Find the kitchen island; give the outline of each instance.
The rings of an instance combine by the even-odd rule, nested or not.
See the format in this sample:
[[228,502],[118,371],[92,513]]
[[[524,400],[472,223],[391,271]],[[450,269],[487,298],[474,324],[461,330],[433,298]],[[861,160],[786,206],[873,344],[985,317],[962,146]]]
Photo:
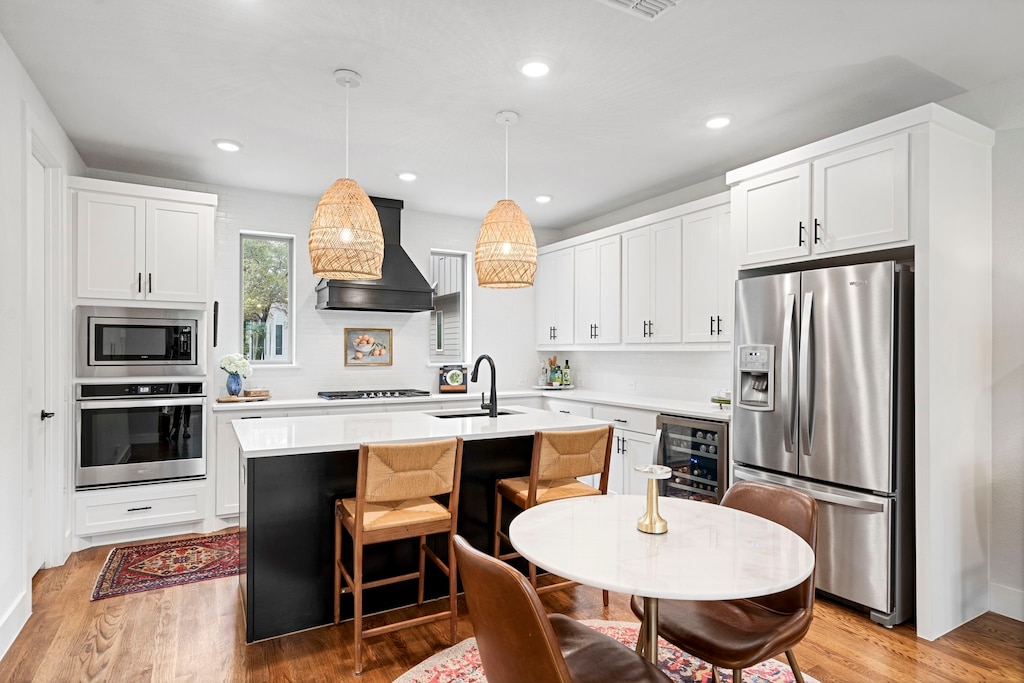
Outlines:
[[[240,474],[240,585],[246,620],[247,643],[333,623],[334,500],[355,495],[357,454],[360,443],[401,443],[460,436],[465,440],[459,511],[459,532],[475,546],[489,553],[493,515],[494,482],[500,478],[529,474],[534,431],[590,428],[607,423],[587,418],[519,406],[502,406],[496,419],[485,416],[451,417],[473,411],[458,410],[314,416],[233,421],[232,425],[239,442]],[[415,570],[417,563],[416,539],[368,547],[363,555],[366,577],[387,576]],[[364,601],[366,614],[416,603],[415,580],[368,592]],[[446,578],[428,567],[427,598],[446,595]],[[352,614],[351,595],[342,600],[343,619]],[[438,537],[433,548],[443,558],[448,546]]]

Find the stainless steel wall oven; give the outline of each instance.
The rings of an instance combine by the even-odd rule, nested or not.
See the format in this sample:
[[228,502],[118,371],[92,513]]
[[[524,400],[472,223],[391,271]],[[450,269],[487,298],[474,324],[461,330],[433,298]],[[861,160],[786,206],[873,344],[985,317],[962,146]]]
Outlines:
[[76,423],[78,448],[75,470],[75,489],[120,485],[176,479],[203,478],[206,474],[205,441],[206,394],[204,382],[176,381],[126,384],[78,384],[76,392]]

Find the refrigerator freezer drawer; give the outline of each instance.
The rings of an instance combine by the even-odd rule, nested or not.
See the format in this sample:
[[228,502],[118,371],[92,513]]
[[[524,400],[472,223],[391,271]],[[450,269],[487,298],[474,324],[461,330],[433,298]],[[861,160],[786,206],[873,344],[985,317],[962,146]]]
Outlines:
[[734,481],[752,480],[772,482],[800,489],[818,501],[819,515],[815,575],[815,588],[882,613],[893,612],[891,569],[894,555],[893,538],[895,499],[852,492],[759,471],[738,467],[734,470]]

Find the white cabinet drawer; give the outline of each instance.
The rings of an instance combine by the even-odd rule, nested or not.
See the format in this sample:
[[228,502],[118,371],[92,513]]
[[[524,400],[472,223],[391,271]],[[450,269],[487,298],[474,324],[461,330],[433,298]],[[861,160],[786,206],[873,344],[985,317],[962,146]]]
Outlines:
[[556,412],[589,418],[592,417],[592,408],[590,404],[555,399],[545,398],[545,406],[549,411]]
[[616,429],[624,429],[651,434],[655,434],[657,413],[649,411],[623,407],[603,405],[593,405],[593,419],[611,422]]
[[80,494],[75,501],[75,529],[78,536],[86,536],[123,530],[167,525],[202,520],[205,514],[205,501],[206,489],[205,483],[201,485],[164,488],[159,490],[135,488],[94,494]]

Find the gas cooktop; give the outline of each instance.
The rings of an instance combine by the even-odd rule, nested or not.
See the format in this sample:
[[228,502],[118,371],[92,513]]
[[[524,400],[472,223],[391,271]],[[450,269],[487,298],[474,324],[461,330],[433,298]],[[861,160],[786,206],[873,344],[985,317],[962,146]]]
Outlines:
[[406,397],[429,396],[430,392],[424,390],[401,389],[397,390],[360,390],[338,391],[321,391],[317,393],[319,397],[330,400],[360,399],[379,398],[397,398]]

